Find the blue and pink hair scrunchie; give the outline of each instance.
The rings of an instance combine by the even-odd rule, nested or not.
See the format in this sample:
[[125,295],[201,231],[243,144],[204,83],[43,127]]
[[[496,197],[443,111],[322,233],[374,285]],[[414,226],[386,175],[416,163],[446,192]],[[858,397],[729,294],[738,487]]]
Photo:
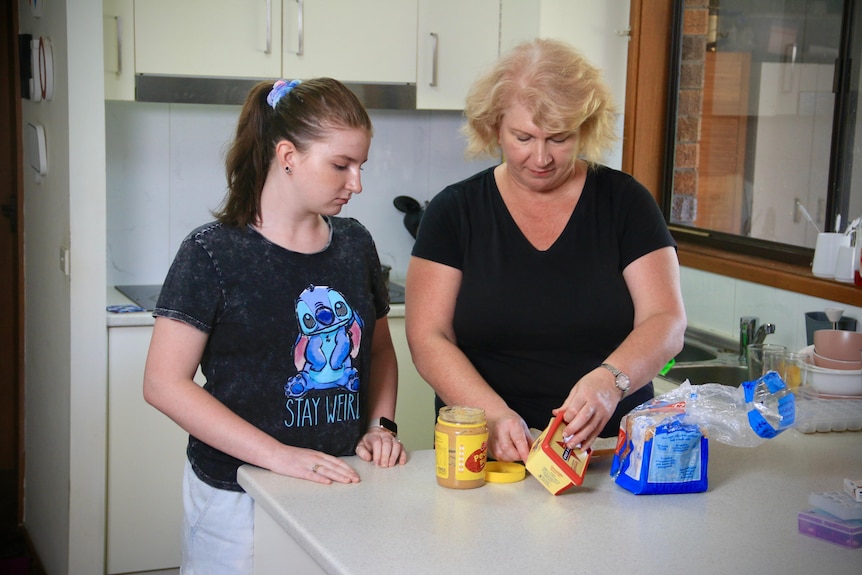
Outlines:
[[301,83],[301,80],[294,80],[287,82],[284,80],[279,80],[274,83],[273,87],[267,97],[267,103],[275,110],[279,101],[292,90]]

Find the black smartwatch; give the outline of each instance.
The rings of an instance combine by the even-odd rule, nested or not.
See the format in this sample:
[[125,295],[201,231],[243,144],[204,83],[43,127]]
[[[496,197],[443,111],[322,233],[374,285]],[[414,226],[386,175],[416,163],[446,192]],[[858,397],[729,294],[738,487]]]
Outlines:
[[372,419],[369,424],[369,429],[373,427],[378,427],[383,429],[387,431],[393,435],[393,436],[397,437],[397,424],[393,421],[387,418],[383,417]]

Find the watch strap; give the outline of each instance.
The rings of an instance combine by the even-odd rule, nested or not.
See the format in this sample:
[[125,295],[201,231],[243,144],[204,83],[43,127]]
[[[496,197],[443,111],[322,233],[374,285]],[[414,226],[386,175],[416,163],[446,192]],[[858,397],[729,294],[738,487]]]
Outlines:
[[612,365],[607,363],[603,363],[602,362],[601,367],[606,369],[611,372],[614,376],[615,378],[621,374],[622,372],[618,369]]
[[623,397],[626,397],[630,389],[631,383],[630,378],[620,370],[611,364],[606,363],[602,363],[601,367],[606,369],[614,375],[614,383],[617,388],[622,391]]

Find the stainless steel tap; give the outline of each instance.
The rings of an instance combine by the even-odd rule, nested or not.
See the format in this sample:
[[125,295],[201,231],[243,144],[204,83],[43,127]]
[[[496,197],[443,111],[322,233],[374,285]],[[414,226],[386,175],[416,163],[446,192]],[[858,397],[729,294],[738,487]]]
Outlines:
[[739,359],[747,363],[748,355],[747,347],[752,341],[755,335],[759,318],[754,316],[744,316],[740,318],[739,347]]
[[766,336],[775,332],[775,325],[771,323],[765,323],[758,327],[755,333],[751,343],[756,344],[761,344],[765,340]]
[[754,316],[742,316],[740,320],[739,349],[739,354],[740,360],[747,363],[748,357],[748,345],[753,344],[761,344],[765,341],[766,336],[775,332],[775,325],[771,323],[764,323],[758,327],[759,318]]

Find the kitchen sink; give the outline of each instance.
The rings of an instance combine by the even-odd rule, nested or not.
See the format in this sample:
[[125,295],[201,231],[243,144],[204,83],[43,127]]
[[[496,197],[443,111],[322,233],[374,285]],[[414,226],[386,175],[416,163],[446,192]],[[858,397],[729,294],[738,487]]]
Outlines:
[[737,342],[721,336],[690,327],[686,330],[683,350],[675,356],[675,365],[662,377],[674,384],[679,384],[688,379],[692,385],[715,383],[731,386],[739,386],[748,376],[747,366],[740,361]]
[[675,358],[676,363],[684,363],[704,361],[709,361],[717,358],[717,352],[693,345],[690,341],[686,341],[682,350]]
[[678,364],[667,373],[665,377],[680,383],[688,379],[692,385],[710,383],[716,383],[729,386],[738,386],[747,379],[748,375],[747,367],[743,365],[702,364],[696,365],[682,365]]

